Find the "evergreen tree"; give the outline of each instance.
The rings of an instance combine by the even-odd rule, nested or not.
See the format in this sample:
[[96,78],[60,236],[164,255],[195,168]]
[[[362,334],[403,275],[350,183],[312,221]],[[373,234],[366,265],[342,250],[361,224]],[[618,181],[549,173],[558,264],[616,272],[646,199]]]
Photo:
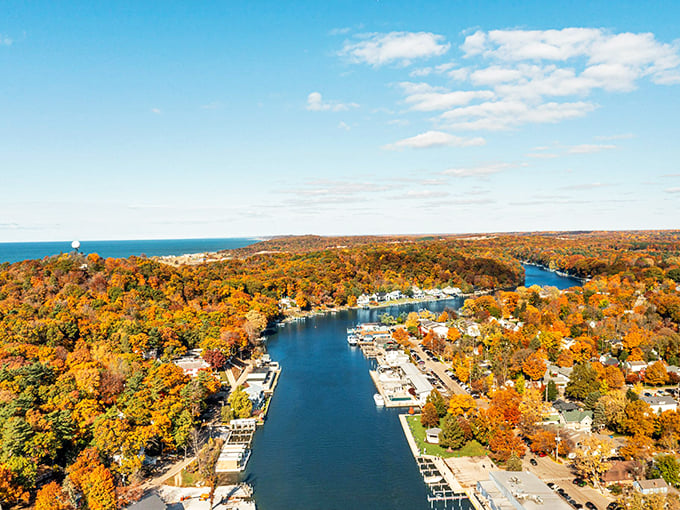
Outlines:
[[507,461],[506,466],[506,471],[522,471],[523,469],[522,462],[520,458],[517,453],[513,451]]
[[597,404],[597,403],[601,396],[601,392],[597,391],[596,391],[589,393],[585,400],[584,405],[585,409],[588,410],[594,410]]
[[606,417],[605,407],[602,403],[598,403],[595,407],[593,413],[593,421],[592,426],[593,430],[598,430],[602,428],[606,425],[607,421],[607,415]]
[[548,384],[547,391],[547,397],[548,401],[555,401],[558,395],[558,393],[556,385],[554,381],[550,380]]
[[448,414],[443,418],[441,426],[442,430],[439,436],[440,445],[447,448],[458,449],[464,445],[465,441],[464,433],[457,418],[452,415]]

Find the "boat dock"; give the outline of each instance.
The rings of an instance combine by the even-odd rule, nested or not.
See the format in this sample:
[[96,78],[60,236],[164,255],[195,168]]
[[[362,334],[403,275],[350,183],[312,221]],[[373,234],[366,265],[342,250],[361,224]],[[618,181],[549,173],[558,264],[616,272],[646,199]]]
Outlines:
[[[448,508],[449,502],[451,502],[451,509],[455,503],[460,508],[462,500],[472,500],[469,493],[459,482],[452,471],[444,460],[440,457],[428,455],[421,455],[420,451],[412,434],[407,421],[407,415],[403,414],[399,417],[409,447],[418,465],[418,468],[428,489],[428,501],[431,507],[444,503],[444,508]],[[473,501],[473,505],[478,510],[477,506]]]

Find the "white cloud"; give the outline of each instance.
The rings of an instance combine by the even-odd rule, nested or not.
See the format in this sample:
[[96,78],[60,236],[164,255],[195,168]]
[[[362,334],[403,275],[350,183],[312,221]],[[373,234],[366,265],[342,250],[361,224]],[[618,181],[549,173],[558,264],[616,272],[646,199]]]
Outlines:
[[342,103],[334,101],[324,101],[321,94],[318,92],[313,92],[308,95],[306,109],[310,111],[331,111],[335,112],[348,110],[351,108],[357,108],[359,105],[355,103]]
[[443,174],[458,177],[476,177],[485,176],[501,172],[505,170],[518,167],[518,164],[508,163],[495,163],[491,164],[471,167],[453,168],[442,171]]
[[376,33],[364,35],[362,40],[355,42],[346,41],[339,55],[350,59],[353,63],[364,63],[374,66],[379,66],[391,63],[400,63],[407,66],[413,59],[426,58],[442,55],[448,51],[450,44],[444,42],[443,36],[427,32],[392,32],[386,34]]
[[5,46],[11,46],[13,43],[13,39],[9,37],[2,34],[0,34],[0,45]]
[[540,152],[533,152],[535,153],[530,153],[526,154],[526,158],[527,157],[538,159],[552,159],[560,157],[559,156],[559,155],[554,153]]
[[405,199],[416,199],[437,198],[447,197],[450,193],[445,191],[437,190],[408,190],[407,192],[394,198]]
[[595,139],[598,140],[605,141],[614,140],[631,139],[635,137],[635,135],[631,133],[622,133],[624,134],[611,135],[607,135],[595,136]]
[[338,128],[346,131],[350,131],[351,127],[349,125],[342,121],[340,121],[338,125]]
[[561,189],[568,190],[583,190],[594,189],[603,187],[610,186],[609,184],[605,184],[600,182],[595,182],[591,183],[575,184],[562,187]]
[[674,187],[672,188],[668,188],[664,190],[665,192],[670,193],[676,194],[674,193],[680,193],[680,187]]
[[[479,31],[467,37],[461,47],[466,57],[477,56],[506,63],[504,70],[507,74],[513,68],[506,65],[529,61],[542,66],[542,62],[562,62],[580,60],[585,68],[582,73],[574,73],[578,77],[583,78],[590,88],[600,87],[609,90],[630,90],[635,87],[636,80],[649,75],[654,83],[671,84],[680,82],[680,59],[678,43],[670,44],[658,42],[652,33],[625,33],[613,34],[602,29],[576,27],[557,30],[495,30],[487,32]],[[482,80],[487,70],[482,69]]]
[[153,108],[152,107],[151,112],[157,115],[159,115],[163,112],[158,108]]
[[492,102],[487,102],[475,105],[453,109],[442,114],[441,118],[446,121],[451,129],[468,130],[502,130],[528,123],[553,123],[563,120],[581,117],[594,109],[595,105],[586,102],[564,103],[558,103],[554,102],[539,104],[535,106],[519,100],[506,99]]
[[486,144],[485,138],[475,137],[477,138],[466,138],[439,131],[427,131],[427,132],[381,147],[386,150],[399,150],[405,148],[414,148],[418,149],[438,147],[456,147],[479,146]]
[[407,95],[405,99],[406,103],[412,104],[411,109],[418,111],[428,111],[443,110],[454,107],[468,104],[475,99],[490,99],[494,97],[494,93],[486,90],[474,91],[458,91],[450,92],[438,87],[436,88],[423,83],[417,84],[409,82],[402,82],[400,85]]
[[336,28],[329,30],[328,34],[331,36],[344,35],[350,32],[352,28],[346,27],[342,27],[340,28]]
[[481,85],[496,85],[502,83],[510,82],[518,80],[524,76],[521,70],[497,66],[490,66],[490,67],[474,71],[470,75],[470,79],[474,84]]
[[571,147],[568,152],[571,154],[587,154],[599,152],[606,150],[616,149],[618,147],[616,145],[590,144],[582,144]]
[[466,68],[458,68],[450,71],[447,74],[452,80],[457,81],[464,81],[468,79],[470,73],[470,69]]

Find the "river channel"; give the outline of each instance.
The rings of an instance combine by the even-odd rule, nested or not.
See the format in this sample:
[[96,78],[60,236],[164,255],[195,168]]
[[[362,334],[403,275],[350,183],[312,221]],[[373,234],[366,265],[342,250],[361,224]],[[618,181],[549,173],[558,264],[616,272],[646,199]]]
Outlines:
[[[372,398],[375,388],[369,375],[370,361],[366,360],[359,349],[349,347],[346,341],[346,329],[358,323],[376,321],[385,312],[395,315],[424,308],[437,312],[462,306],[462,299],[454,299],[366,310],[350,310],[310,318],[305,321],[287,324],[268,340],[268,353],[282,365],[282,374],[270,407],[267,422],[255,435],[252,454],[245,475],[246,480],[253,485],[258,508],[262,510],[310,510],[381,509],[426,510],[430,508],[427,499],[426,488],[403,434],[398,417],[404,410],[377,408]],[[578,281],[527,265],[526,285],[551,285],[563,288],[578,285]],[[467,501],[460,506],[454,503],[454,508],[468,509]]]

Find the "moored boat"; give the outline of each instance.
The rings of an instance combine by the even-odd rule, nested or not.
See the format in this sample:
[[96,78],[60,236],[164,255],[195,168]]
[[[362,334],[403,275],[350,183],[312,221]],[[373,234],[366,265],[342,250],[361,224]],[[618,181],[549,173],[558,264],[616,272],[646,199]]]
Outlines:
[[380,395],[381,394],[375,393],[373,397],[375,402],[376,406],[383,406],[385,405],[384,398]]

